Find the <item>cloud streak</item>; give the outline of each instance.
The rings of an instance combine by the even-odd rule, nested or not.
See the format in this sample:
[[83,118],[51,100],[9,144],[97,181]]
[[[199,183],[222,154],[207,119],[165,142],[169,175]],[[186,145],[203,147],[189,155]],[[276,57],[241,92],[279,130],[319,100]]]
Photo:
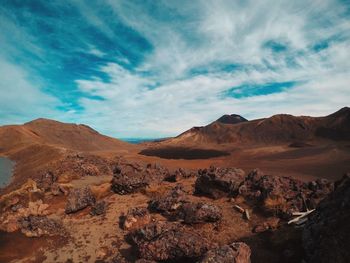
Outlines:
[[[93,3],[79,0],[69,2],[55,1],[49,3],[38,1],[36,7],[9,2],[0,9],[0,18],[4,25],[2,32],[3,61],[12,61],[17,71],[29,73],[33,78],[15,86],[30,87],[52,116],[63,121],[74,121],[88,124],[100,131],[117,137],[157,137],[175,135],[195,125],[203,125],[226,113],[237,113],[249,118],[258,118],[280,113],[324,115],[348,104],[350,97],[348,84],[350,80],[350,9],[345,2],[331,0],[319,1],[263,1],[156,1],[99,1]],[[25,120],[37,114],[28,110],[25,116],[1,106],[3,116],[14,114],[16,118],[4,117],[8,120]],[[11,79],[1,77],[4,85],[11,84]],[[70,16],[65,16],[63,11],[69,11]],[[21,43],[14,48],[13,42]],[[1,88],[1,94],[6,90]]]

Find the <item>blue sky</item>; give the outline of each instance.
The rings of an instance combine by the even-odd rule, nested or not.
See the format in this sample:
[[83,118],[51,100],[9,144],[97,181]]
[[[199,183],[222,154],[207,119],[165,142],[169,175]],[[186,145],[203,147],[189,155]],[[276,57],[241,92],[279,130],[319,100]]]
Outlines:
[[1,0],[0,11],[0,125],[25,122],[40,117],[51,118],[66,122],[84,123],[103,133],[116,137],[158,137],[175,135],[193,126],[204,125],[226,113],[235,113],[251,119],[264,117],[279,113],[322,115],[330,113],[344,106],[350,106],[350,2],[330,0],[308,1],[264,1],[200,0],[188,1],[114,0],[82,1]]

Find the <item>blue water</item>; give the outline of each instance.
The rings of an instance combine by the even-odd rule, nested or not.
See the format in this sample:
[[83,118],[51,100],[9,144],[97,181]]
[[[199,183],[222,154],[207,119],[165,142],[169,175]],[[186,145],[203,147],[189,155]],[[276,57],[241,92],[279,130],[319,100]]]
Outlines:
[[3,187],[4,187],[10,182],[13,170],[14,165],[15,163],[9,159],[4,157],[0,157],[0,188]]
[[139,144],[145,142],[151,142],[163,140],[159,138],[120,138],[120,140],[133,144]]

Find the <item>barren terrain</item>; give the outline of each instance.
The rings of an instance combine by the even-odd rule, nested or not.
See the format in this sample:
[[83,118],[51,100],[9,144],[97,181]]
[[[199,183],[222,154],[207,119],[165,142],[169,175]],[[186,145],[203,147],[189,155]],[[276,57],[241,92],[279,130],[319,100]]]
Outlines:
[[[312,262],[314,255],[303,244],[304,233],[302,228],[287,224],[293,213],[317,208],[319,203],[333,191],[334,183],[350,170],[350,145],[349,136],[350,118],[349,107],[323,118],[301,117],[280,115],[261,120],[247,121],[236,116],[223,118],[205,127],[192,129],[177,137],[160,142],[149,142],[133,145],[100,134],[85,125],[65,124],[50,120],[40,119],[25,124],[0,127],[0,155],[5,156],[16,162],[14,173],[11,183],[0,192],[0,262],[133,262],[141,258],[149,261],[183,262],[219,262],[217,249],[233,244],[236,256],[241,258],[242,262],[250,256],[252,262],[299,262],[303,259]],[[159,233],[150,240],[142,235],[153,224],[157,225]],[[186,233],[192,233],[191,239],[186,238]],[[203,238],[203,242],[197,241],[196,236]],[[212,257],[217,259],[213,261],[204,261]]]

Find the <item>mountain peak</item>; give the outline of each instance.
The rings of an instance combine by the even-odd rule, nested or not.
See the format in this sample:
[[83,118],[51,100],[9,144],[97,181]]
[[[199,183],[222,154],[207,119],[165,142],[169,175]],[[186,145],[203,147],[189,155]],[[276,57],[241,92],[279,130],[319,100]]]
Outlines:
[[218,122],[226,124],[235,124],[248,121],[248,120],[241,116],[236,114],[230,114],[232,115],[226,114],[222,116],[216,121]]

